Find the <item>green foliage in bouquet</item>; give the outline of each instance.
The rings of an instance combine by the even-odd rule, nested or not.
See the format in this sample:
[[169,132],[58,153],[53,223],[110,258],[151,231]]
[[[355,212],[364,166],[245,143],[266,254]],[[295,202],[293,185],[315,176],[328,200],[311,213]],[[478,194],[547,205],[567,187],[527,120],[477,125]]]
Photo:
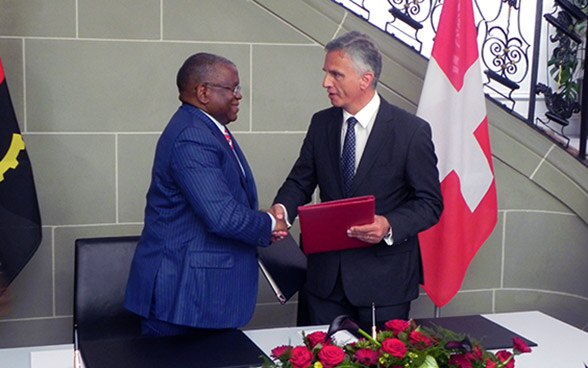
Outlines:
[[[495,353],[486,351],[478,342],[471,340],[466,336],[440,327],[430,328],[416,325],[415,321],[394,320],[386,322],[384,330],[379,332],[374,339],[345,316],[340,316],[331,325],[327,333],[319,331],[303,336],[304,345],[298,346],[285,345],[274,348],[271,353],[272,360],[264,359],[263,368],[483,368],[513,368],[515,364],[514,356],[532,351],[520,338],[513,338],[513,353],[503,349]],[[338,346],[331,337],[338,330],[346,330],[365,337],[357,341]]]

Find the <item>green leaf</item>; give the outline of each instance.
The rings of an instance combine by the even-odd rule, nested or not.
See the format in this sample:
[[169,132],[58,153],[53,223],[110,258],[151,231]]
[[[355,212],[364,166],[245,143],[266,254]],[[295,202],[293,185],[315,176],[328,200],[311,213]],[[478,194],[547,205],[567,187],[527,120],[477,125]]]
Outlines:
[[428,355],[422,365],[421,365],[417,368],[439,368],[439,367],[436,360],[432,356]]

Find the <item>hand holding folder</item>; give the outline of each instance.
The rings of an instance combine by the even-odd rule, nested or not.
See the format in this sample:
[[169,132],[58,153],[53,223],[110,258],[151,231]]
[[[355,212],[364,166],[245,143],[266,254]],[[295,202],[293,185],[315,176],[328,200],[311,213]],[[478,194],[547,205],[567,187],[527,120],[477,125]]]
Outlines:
[[347,236],[347,231],[350,227],[360,225],[370,224],[374,221],[375,215],[375,197],[370,195],[326,202],[298,207],[298,213],[301,231],[302,245],[304,253],[308,254],[372,246],[372,244],[364,242],[356,238],[351,238]]

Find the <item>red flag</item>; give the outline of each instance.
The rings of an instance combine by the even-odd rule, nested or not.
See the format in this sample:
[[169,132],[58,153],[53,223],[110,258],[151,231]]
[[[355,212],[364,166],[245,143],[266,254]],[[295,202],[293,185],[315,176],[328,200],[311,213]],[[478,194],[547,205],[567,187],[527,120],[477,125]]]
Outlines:
[[0,296],[3,291],[4,283],[10,284],[32,257],[40,244],[42,235],[41,222],[31,166],[24,142],[17,123],[16,117],[9,94],[1,59],[0,60]]
[[436,151],[439,161],[438,165],[445,208],[438,224],[419,235],[424,267],[424,289],[436,306],[441,307],[448,303],[459,290],[468,267],[478,250],[489,237],[497,222],[497,201],[481,72],[478,55],[472,0],[446,0],[443,5],[438,28],[422,92],[417,114],[431,124]]

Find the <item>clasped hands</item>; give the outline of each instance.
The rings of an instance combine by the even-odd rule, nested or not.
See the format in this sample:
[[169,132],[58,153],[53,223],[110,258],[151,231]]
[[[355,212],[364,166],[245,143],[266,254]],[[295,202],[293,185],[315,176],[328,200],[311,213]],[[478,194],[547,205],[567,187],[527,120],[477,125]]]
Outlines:
[[272,243],[282,240],[288,235],[288,231],[289,227],[287,221],[286,223],[286,218],[283,207],[275,203],[270,209],[266,211],[272,215],[276,220],[276,225],[272,232],[272,236],[271,239]]
[[[374,244],[378,244],[388,233],[390,229],[390,225],[386,217],[375,214],[374,223],[357,226],[353,226],[347,230],[347,234],[349,237],[356,238],[367,243]],[[289,227],[286,221],[285,215],[282,205],[274,204],[267,212],[274,216],[277,222],[272,234],[272,242],[280,241],[288,235],[288,229]]]

